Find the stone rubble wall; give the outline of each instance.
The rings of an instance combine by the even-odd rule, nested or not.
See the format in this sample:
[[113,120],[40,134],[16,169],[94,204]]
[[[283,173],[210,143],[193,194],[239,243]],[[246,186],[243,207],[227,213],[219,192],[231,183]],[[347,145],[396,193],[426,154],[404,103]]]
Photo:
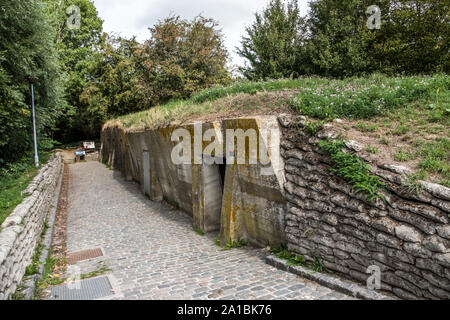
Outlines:
[[28,186],[24,193],[29,195],[15,209],[7,219],[2,224],[0,228],[0,300],[5,300],[11,297],[24,275],[26,267],[31,263],[32,256],[39,241],[43,226],[55,194],[57,185],[62,168],[61,154],[57,153],[51,157],[47,163],[41,168],[38,174]]
[[302,128],[306,119],[283,114],[278,117],[282,130],[281,153],[285,163],[285,195],[288,202],[285,231],[289,250],[302,255],[309,260],[313,260],[315,256],[321,260],[324,267],[348,278],[365,283],[370,274],[366,273],[368,267],[374,265],[380,267],[382,289],[404,299],[450,299],[450,189],[437,184],[422,182],[423,190],[417,193],[405,193],[403,186],[407,178],[408,169],[398,165],[372,162],[363,150],[363,146],[353,141],[347,142],[347,147],[362,158],[366,158],[372,168],[372,172],[382,178],[387,187],[383,193],[387,202],[378,199],[369,203],[362,194],[355,195],[347,182],[330,172],[331,160],[321,152],[318,144],[321,139],[339,137],[336,129],[329,125],[314,136],[305,133]]

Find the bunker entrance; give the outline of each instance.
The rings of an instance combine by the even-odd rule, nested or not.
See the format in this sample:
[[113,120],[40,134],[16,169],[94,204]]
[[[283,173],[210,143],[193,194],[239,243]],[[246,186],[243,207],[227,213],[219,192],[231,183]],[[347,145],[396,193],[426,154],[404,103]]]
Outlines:
[[203,231],[207,232],[217,231],[220,230],[222,202],[225,184],[226,164],[225,159],[220,159],[214,164],[203,166],[203,175],[204,211]]
[[150,196],[150,156],[149,151],[145,150],[143,152],[143,166],[144,192],[146,195]]
[[222,163],[217,165],[218,167],[219,172],[221,181],[222,193],[223,194],[224,187],[225,183],[226,163],[226,158],[223,158]]

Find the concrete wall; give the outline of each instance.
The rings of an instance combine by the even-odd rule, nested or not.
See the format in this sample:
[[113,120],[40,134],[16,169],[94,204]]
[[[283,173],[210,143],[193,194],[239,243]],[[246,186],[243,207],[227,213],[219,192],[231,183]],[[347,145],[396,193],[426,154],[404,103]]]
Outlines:
[[[286,204],[283,194],[283,164],[278,161],[272,161],[267,164],[250,164],[249,153],[258,150],[249,150],[249,145],[247,141],[245,164],[229,163],[223,164],[225,168],[218,164],[195,163],[194,139],[197,128],[195,123],[185,125],[162,128],[154,130],[136,131],[129,132],[118,127],[107,127],[102,130],[102,146],[101,155],[102,161],[121,171],[126,178],[140,183],[142,190],[154,201],[165,200],[188,213],[192,214],[195,226],[199,227],[206,232],[218,230],[223,243],[240,238],[245,239],[253,244],[263,246],[268,244],[277,246],[284,242],[284,217]],[[213,129],[215,133],[211,141],[202,141],[200,154],[216,138],[224,148],[219,152],[212,152],[212,157],[219,159],[226,158],[225,149],[227,142],[226,129],[255,130],[259,136],[261,132],[265,138],[257,142],[256,149],[263,147],[275,154],[269,154],[269,160],[275,159],[279,150],[279,125],[275,116],[226,120],[202,124],[199,136],[203,136],[208,129]],[[190,164],[174,164],[171,157],[172,151],[179,141],[171,141],[172,133],[178,129],[186,129],[191,135],[192,155]],[[226,169],[223,182],[220,173],[220,169]],[[232,142],[236,151],[237,139]],[[143,163],[146,159],[150,163]],[[271,150],[270,145],[274,146]]]
[[41,168],[38,174],[32,181],[24,192],[29,194],[22,203],[18,205],[8,218],[2,224],[0,230],[0,300],[8,299],[15,291],[25,273],[25,269],[29,265],[36,246],[40,239],[40,235],[43,228],[43,224],[55,195],[56,188],[62,167],[61,155],[58,153],[49,159],[48,163]]
[[[279,118],[283,128],[282,155],[285,161],[287,211],[285,231],[289,250],[303,255],[311,261],[314,255],[320,259],[325,267],[355,280],[365,282],[370,275],[365,272],[370,265],[380,266],[382,289],[406,299],[450,299],[450,189],[440,185],[423,182],[424,190],[418,193],[404,193],[403,186],[409,169],[390,163],[379,163],[369,160],[374,173],[382,178],[386,185],[385,202],[379,200],[371,202],[366,201],[363,195],[355,195],[348,183],[329,172],[331,161],[322,154],[318,145],[320,139],[338,136],[331,126],[311,136],[302,131],[303,120],[294,120],[291,116],[283,115]],[[356,142],[346,143],[359,156],[364,157],[363,146]]]

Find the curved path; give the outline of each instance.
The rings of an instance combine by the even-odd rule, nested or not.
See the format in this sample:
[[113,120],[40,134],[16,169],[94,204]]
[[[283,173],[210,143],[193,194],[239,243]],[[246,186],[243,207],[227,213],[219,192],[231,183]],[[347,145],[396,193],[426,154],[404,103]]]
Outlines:
[[83,274],[95,270],[102,263],[109,269],[108,273],[113,282],[113,288],[120,298],[129,299],[323,299],[349,299],[350,297],[289,273],[278,270],[264,263],[264,250],[246,247],[224,251],[214,244],[214,236],[200,236],[193,230],[191,217],[164,204],[152,202],[141,193],[136,183],[123,181],[119,172],[110,170],[98,162],[70,164],[69,198],[67,230],[67,248],[69,252],[101,247],[105,256],[77,263]]

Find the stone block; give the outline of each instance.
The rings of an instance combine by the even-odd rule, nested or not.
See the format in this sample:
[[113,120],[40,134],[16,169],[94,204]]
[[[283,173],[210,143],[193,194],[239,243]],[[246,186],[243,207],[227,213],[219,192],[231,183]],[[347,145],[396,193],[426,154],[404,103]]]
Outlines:
[[400,225],[396,227],[395,228],[395,233],[398,238],[409,242],[420,242],[424,239],[421,233],[412,227],[411,227],[404,225]]

